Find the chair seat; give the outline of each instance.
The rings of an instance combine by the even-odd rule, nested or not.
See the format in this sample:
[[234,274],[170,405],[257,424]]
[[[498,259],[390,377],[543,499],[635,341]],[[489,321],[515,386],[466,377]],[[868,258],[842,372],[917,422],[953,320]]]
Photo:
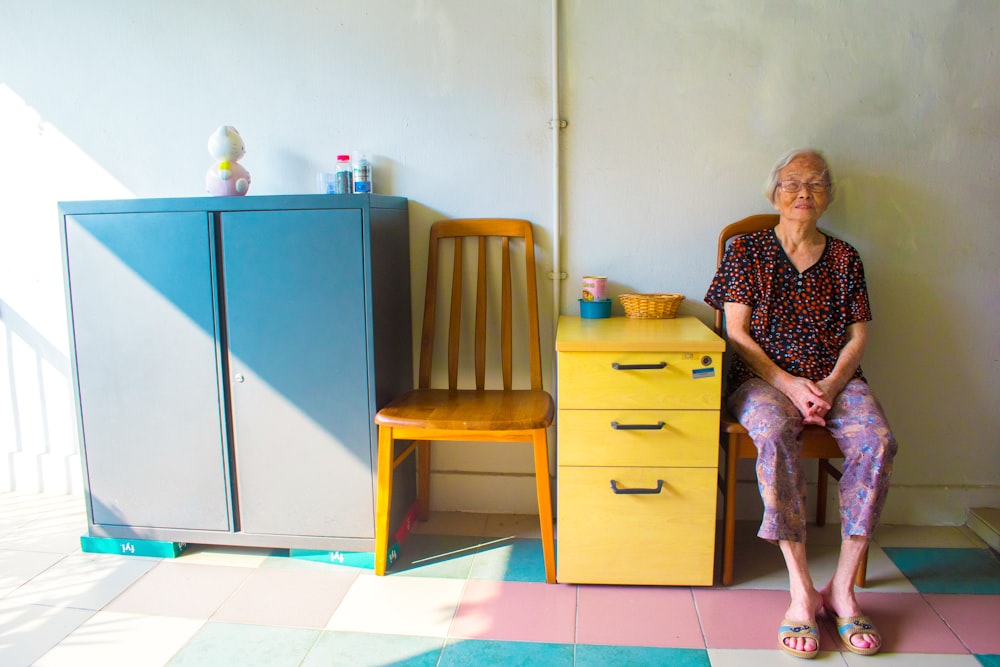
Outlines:
[[396,398],[378,412],[375,418],[376,424],[398,428],[425,428],[478,431],[487,430],[524,430],[546,428],[552,423],[554,415],[554,401],[547,392],[536,390],[473,390],[417,389],[408,392]]

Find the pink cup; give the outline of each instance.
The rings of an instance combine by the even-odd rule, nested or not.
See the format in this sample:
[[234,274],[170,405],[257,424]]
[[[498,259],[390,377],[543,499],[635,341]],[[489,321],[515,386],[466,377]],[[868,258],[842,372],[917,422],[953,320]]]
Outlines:
[[583,300],[588,301],[600,301],[606,299],[606,286],[607,278],[602,276],[584,276],[582,280],[583,290]]

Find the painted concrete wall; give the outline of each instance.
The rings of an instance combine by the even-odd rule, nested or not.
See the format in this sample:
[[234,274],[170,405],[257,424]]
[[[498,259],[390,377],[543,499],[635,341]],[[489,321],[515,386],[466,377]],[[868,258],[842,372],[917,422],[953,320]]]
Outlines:
[[[921,3],[898,0],[862,3],[626,0],[561,0],[560,5],[562,158],[562,266],[568,274],[557,308],[549,297],[554,238],[551,132],[551,4],[538,0],[374,0],[366,2],[145,3],[0,0],[0,296],[0,323],[5,355],[0,361],[0,490],[78,491],[81,487],[70,393],[67,335],[55,203],[63,199],[201,195],[208,134],[221,123],[234,124],[246,139],[253,194],[311,192],[316,171],[332,168],[337,152],[365,148],[376,155],[376,191],[410,198],[414,304],[422,295],[426,229],[435,218],[485,215],[529,218],[538,224],[544,343],[551,343],[553,312],[575,313],[578,281],[587,273],[608,274],[612,292],[677,291],[688,296],[680,312],[711,320],[701,297],[712,275],[717,230],[732,219],[770,210],[760,188],[772,160],[789,147],[812,144],[827,151],[840,193],[822,224],[858,247],[866,262],[875,318],[865,367],[902,443],[886,520],[904,523],[960,523],[968,506],[999,503],[1000,276],[996,238],[1000,73],[994,40],[1000,6],[991,0]],[[473,456],[442,446],[435,461],[435,508],[531,512],[534,503],[528,450],[514,444]],[[748,514],[754,511],[754,485],[747,483]]]

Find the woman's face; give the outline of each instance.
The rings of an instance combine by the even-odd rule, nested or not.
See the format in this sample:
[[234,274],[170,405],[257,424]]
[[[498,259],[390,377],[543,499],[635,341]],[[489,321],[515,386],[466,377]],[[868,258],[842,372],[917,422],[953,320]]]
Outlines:
[[829,202],[829,188],[825,187],[818,191],[812,191],[806,184],[826,183],[825,164],[815,156],[801,156],[791,162],[779,172],[779,183],[798,182],[800,186],[797,192],[785,192],[780,185],[775,192],[774,205],[781,218],[791,221],[811,223],[815,224],[823,214]]

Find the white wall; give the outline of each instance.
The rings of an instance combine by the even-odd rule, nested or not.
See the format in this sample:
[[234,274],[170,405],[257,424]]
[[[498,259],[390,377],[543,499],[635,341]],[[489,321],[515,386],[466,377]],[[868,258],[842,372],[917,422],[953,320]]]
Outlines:
[[[569,274],[559,308],[573,314],[580,276],[598,272],[611,278],[611,291],[679,291],[688,297],[680,313],[711,318],[701,298],[712,275],[716,231],[730,220],[770,209],[759,189],[772,160],[792,145],[814,145],[826,150],[840,190],[823,224],[855,245],[865,258],[875,317],[865,369],[883,401],[901,444],[886,521],[960,523],[968,506],[999,503],[1000,296],[996,236],[1000,75],[992,31],[1000,22],[1000,5],[990,0],[924,3],[901,0],[862,3],[625,0],[561,0],[562,140],[563,267]],[[301,2],[140,3],[0,0],[0,305],[5,358],[0,358],[0,490],[79,490],[55,204],[59,199],[199,195],[207,165],[206,137],[218,124],[235,124],[247,142],[252,194],[309,192],[317,170],[330,168],[337,153],[360,147],[377,154],[376,190],[410,198],[415,304],[422,288],[426,228],[440,217],[493,215],[529,218],[539,225],[540,275],[552,269],[550,4],[541,0],[392,0]],[[439,470],[489,473],[438,475],[436,508],[531,512],[530,453],[513,445],[492,455],[469,458],[445,447],[434,463]],[[549,285],[542,279],[543,322],[550,322]]]

